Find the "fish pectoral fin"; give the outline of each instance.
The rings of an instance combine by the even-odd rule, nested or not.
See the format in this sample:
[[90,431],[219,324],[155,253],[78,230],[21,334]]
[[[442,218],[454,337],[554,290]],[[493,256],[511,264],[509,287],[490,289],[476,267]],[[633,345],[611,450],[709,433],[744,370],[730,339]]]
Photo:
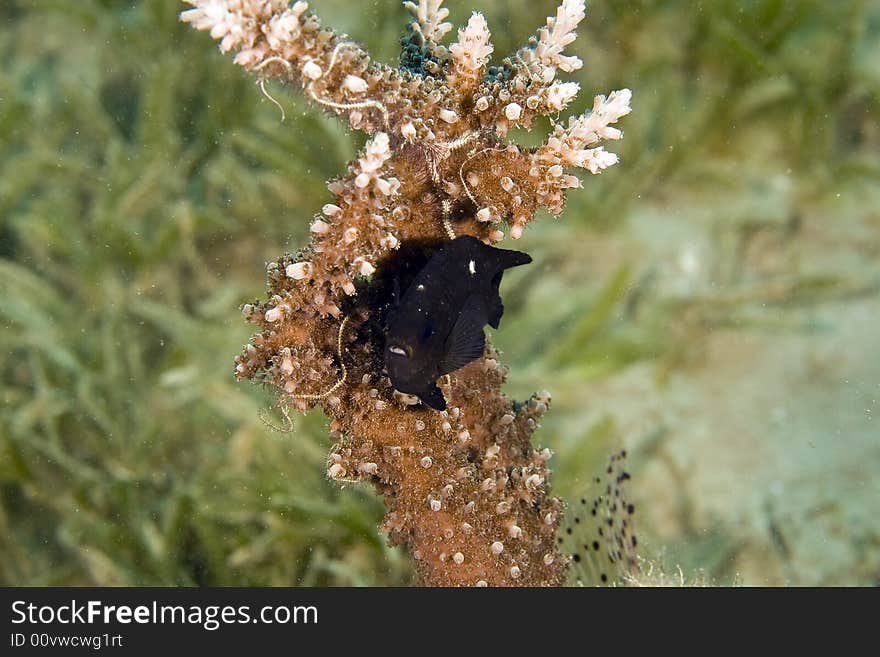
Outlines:
[[444,348],[444,355],[440,365],[440,375],[455,371],[482,356],[485,348],[485,334],[483,328],[487,322],[487,311],[481,298],[476,295],[471,295],[464,304],[458,318],[447,339]]
[[431,384],[429,388],[424,392],[419,394],[418,396],[424,404],[435,410],[440,411],[446,410],[446,402],[442,392],[436,384]]
[[500,295],[500,285],[503,274],[503,269],[495,274],[491,282],[490,289],[490,298],[488,310],[488,324],[494,329],[498,329],[504,311],[504,307]]

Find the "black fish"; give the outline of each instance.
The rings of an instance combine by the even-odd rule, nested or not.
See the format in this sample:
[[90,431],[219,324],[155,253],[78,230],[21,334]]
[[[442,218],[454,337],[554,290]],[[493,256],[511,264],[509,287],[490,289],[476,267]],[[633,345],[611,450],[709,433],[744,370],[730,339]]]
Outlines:
[[428,261],[415,277],[388,316],[385,350],[385,363],[393,385],[398,391],[416,395],[428,406],[437,410],[445,410],[446,402],[436,383],[437,378],[454,371],[480,357],[485,349],[484,325],[488,324],[497,329],[504,310],[499,293],[499,287],[504,270],[531,262],[531,257],[525,253],[491,247],[470,236],[460,236],[444,244]]

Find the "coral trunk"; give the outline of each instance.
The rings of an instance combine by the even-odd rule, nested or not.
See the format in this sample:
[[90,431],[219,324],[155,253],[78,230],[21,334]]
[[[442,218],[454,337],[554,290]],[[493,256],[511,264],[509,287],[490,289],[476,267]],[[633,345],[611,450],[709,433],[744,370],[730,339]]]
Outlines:
[[243,306],[244,315],[261,329],[236,360],[236,377],[256,379],[277,389],[281,407],[304,410],[320,403],[331,418],[331,435],[337,442],[328,461],[328,476],[339,480],[370,480],[386,500],[388,512],[383,525],[392,542],[408,546],[425,585],[553,585],[562,583],[568,560],[557,550],[555,537],[564,504],[549,495],[548,450],[534,451],[529,440],[550,399],[544,392],[517,406],[500,393],[505,371],[490,346],[482,358],[440,380],[449,408],[440,414],[395,391],[383,369],[381,319],[386,302],[376,301],[377,282],[406,244],[436,244],[465,233],[491,243],[503,239],[503,221],[516,239],[541,206],[560,214],[566,191],[581,184],[567,169],[581,168],[595,174],[618,161],[597,143],[623,136],[610,125],[629,112],[629,90],[596,97],[592,112],[559,125],[541,148],[527,149],[503,142],[511,127],[531,127],[536,116],[554,116],[576,96],[577,84],[555,82],[556,72],[579,69],[580,60],[561,51],[576,38],[574,29],[584,16],[584,0],[565,0],[532,42],[491,70],[487,65],[493,50],[486,21],[476,13],[448,49],[437,43],[451,28],[439,0],[405,3],[417,19],[410,24],[400,68],[371,63],[367,54],[349,39],[323,27],[304,1],[289,5],[285,0],[187,0],[193,7],[181,17],[219,40],[222,51],[237,50],[235,61],[262,79],[275,77],[301,88],[309,100],[372,136],[345,176],[327,185],[334,198],[311,223],[312,243],[304,251],[268,264],[269,300]]

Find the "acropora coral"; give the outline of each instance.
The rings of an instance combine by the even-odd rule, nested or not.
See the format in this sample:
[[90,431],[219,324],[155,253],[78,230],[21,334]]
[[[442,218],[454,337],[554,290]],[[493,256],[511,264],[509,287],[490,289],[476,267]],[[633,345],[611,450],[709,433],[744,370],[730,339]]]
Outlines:
[[[440,0],[405,2],[414,18],[404,39],[399,68],[376,63],[354,41],[323,26],[306,2],[279,0],[186,0],[191,6],[180,17],[220,41],[220,47],[262,83],[273,78],[302,89],[307,98],[371,137],[345,174],[327,185],[332,198],[311,222],[312,243],[295,255],[285,255],[268,265],[268,300],[243,305],[244,316],[260,328],[235,361],[235,374],[276,388],[283,413],[320,406],[331,419],[330,434],[335,443],[328,458],[328,476],[341,481],[369,480],[388,505],[382,529],[410,551],[425,585],[558,585],[564,581],[569,558],[558,550],[556,537],[565,505],[550,494],[549,450],[533,448],[530,438],[550,403],[550,394],[541,391],[522,403],[512,402],[500,391],[507,371],[489,342],[483,357],[438,382],[449,406],[439,413],[392,389],[370,328],[377,311],[370,303],[370,287],[382,267],[403,243],[436,243],[466,233],[492,244],[502,239],[505,223],[516,240],[541,207],[560,215],[567,190],[582,186],[570,170],[580,168],[595,175],[618,160],[598,143],[623,137],[612,124],[631,110],[629,89],[597,96],[591,111],[562,123],[553,120],[577,96],[577,83],[557,81],[557,74],[580,69],[581,59],[564,53],[585,13],[585,0],[565,0],[526,46],[490,68],[493,49],[485,17],[475,12],[448,48],[440,42],[452,28]],[[511,128],[531,128],[538,116],[551,116],[553,132],[539,148],[525,148],[504,140]]]

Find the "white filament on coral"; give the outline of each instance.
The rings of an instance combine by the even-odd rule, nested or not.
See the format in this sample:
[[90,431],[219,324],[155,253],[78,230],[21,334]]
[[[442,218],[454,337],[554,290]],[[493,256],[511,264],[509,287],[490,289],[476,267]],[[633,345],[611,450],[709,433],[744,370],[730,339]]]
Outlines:
[[292,65],[286,60],[281,57],[277,56],[272,56],[262,61],[261,63],[254,67],[254,71],[257,72],[261,70],[266,66],[271,63],[279,63],[285,66],[289,73],[292,71]]
[[322,105],[336,109],[344,110],[351,109],[358,109],[370,107],[376,108],[380,110],[383,116],[384,125],[386,129],[390,129],[390,117],[385,105],[378,101],[374,100],[367,100],[354,103],[338,103],[320,98],[309,85],[307,89],[312,99]]
[[456,239],[456,235],[453,229],[450,221],[451,205],[451,200],[447,198],[442,201],[442,208],[443,216],[442,223],[445,231],[450,240]]
[[282,400],[279,404],[279,409],[284,419],[284,424],[280,426],[275,424],[268,417],[268,413],[265,408],[261,408],[258,412],[259,419],[269,428],[280,433],[291,433],[294,428],[294,423],[289,413],[289,409],[286,403]]
[[339,329],[337,339],[337,353],[342,373],[341,378],[330,388],[324,392],[319,394],[304,394],[292,395],[292,399],[307,400],[320,400],[326,398],[340,388],[345,382],[347,378],[347,369],[343,355],[342,344],[343,332],[349,320],[350,316],[346,316],[341,323]]
[[354,42],[348,41],[340,41],[334,48],[331,55],[326,74],[328,74],[332,71],[335,66],[337,57],[340,50],[344,47],[353,47],[357,50],[357,46]]
[[[370,107],[376,108],[380,110],[383,116],[383,120],[386,128],[390,126],[390,117],[385,105],[378,101],[370,99],[353,103],[338,103],[328,100],[319,97],[313,88],[314,81],[303,86],[313,99],[320,104],[336,109],[346,110],[347,109],[358,109]],[[266,59],[254,68],[254,71],[259,71],[270,63],[279,63],[285,66],[290,74],[292,71],[292,66],[289,62],[278,56],[274,56]],[[335,64],[336,55],[339,49],[343,46],[352,44],[349,42],[344,42],[337,45],[331,56],[331,61],[327,71],[328,73]]]
[[278,107],[281,113],[281,122],[284,122],[286,115],[284,109],[280,103],[273,97],[268,93],[265,87],[265,80],[261,79],[259,82],[259,86],[263,95],[271,102]]
[[462,164],[459,169],[459,178],[465,192],[468,197],[475,205],[479,206],[479,204],[471,191],[469,186],[465,180],[464,171],[465,166],[473,159],[487,152],[502,150],[497,147],[487,147],[470,155]]

